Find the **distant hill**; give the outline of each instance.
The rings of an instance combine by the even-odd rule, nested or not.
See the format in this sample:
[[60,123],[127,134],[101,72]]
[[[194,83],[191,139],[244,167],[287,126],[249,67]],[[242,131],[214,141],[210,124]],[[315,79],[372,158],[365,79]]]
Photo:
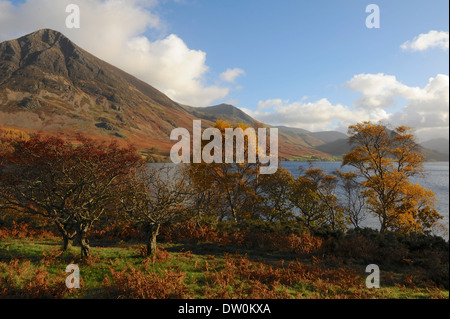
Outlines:
[[449,154],[449,139],[445,138],[435,138],[437,139],[433,139],[420,143],[423,147],[444,154]]
[[[341,139],[328,143],[317,146],[315,148],[320,151],[326,153],[336,156],[341,156],[347,154],[351,149],[351,145],[348,138],[344,138],[346,139]],[[425,155],[427,161],[449,161],[449,154],[444,154],[431,149],[424,147],[422,143],[419,147],[421,152]]]
[[445,154],[432,150],[425,148],[421,146],[421,150],[422,152],[425,156],[427,161],[449,161],[449,153]]
[[281,126],[276,126],[279,130],[289,135],[308,139],[311,141],[310,145],[313,146],[320,145],[336,141],[342,139],[349,138],[346,134],[340,132],[332,131],[312,132],[304,129]]
[[344,155],[350,151],[351,150],[351,146],[348,137],[347,138],[343,138],[320,145],[316,147],[317,150],[330,154],[334,156],[340,156]]
[[[332,154],[317,149],[316,146],[325,144],[343,138],[348,138],[345,134],[333,131],[317,132],[311,132],[305,129],[282,126],[275,126],[265,125],[263,126],[278,128],[279,130],[281,156],[287,158],[294,157],[315,156],[319,158],[328,159],[332,159]],[[194,107],[183,105],[183,108],[189,112],[193,116],[210,121],[223,120],[233,123],[245,123],[251,125],[257,122],[257,121],[237,107],[227,104],[220,104],[220,105],[205,107]]]
[[219,119],[227,121],[231,123],[239,123],[252,124],[256,122],[253,118],[238,108],[228,104],[222,104],[213,106],[205,107],[194,107],[183,105],[183,108],[196,117],[200,119],[215,121]]

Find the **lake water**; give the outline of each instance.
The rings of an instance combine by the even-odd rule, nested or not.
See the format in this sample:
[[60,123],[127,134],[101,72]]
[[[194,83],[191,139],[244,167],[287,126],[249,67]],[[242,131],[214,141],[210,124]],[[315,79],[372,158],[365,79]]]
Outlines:
[[[449,227],[449,162],[427,162],[424,164],[426,175],[422,178],[416,177],[411,181],[419,184],[423,187],[433,191],[438,201],[436,208],[440,215],[444,217],[441,222],[447,230]],[[311,166],[323,169],[325,172],[330,173],[338,169],[345,172],[353,170],[353,168],[348,166],[341,167],[341,162],[313,162]],[[282,166],[290,171],[293,175],[298,176],[300,172],[299,167],[306,169],[311,165],[307,162],[283,162]],[[362,225],[364,226],[379,229],[379,220],[372,216],[368,216],[367,220]],[[444,232],[437,230],[434,233],[448,239],[448,232]]]

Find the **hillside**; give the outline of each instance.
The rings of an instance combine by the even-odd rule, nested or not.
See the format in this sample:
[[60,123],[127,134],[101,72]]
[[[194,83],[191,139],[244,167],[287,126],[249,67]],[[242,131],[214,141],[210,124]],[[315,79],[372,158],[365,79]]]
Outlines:
[[[315,148],[320,151],[335,156],[342,156],[347,153],[351,150],[351,145],[348,138],[340,139],[335,141],[317,146]],[[424,147],[423,144],[420,144],[419,147],[421,151],[425,156],[425,161],[449,161],[449,157],[448,153],[444,154],[428,148]]]
[[67,135],[77,131],[99,138],[117,138],[130,140],[142,149],[155,143],[167,149],[170,145],[169,134],[175,127],[190,127],[194,118],[179,105],[154,88],[121,70],[99,59],[75,45],[61,33],[47,29],[38,31],[18,39],[0,43],[0,126],[21,128],[30,131],[42,130],[49,134]]
[[195,107],[187,106],[183,105],[183,108],[196,117],[203,120],[215,121],[215,120],[219,119],[234,123],[241,123],[252,124],[256,122],[253,118],[241,110],[231,105],[227,104],[220,104],[220,105],[205,107]]
[[437,139],[433,139],[420,143],[423,147],[444,154],[449,154],[449,139],[445,138],[435,138]]
[[[314,156],[325,159],[331,159],[330,153],[324,152],[314,147],[325,144],[329,142],[335,141],[340,138],[347,138],[345,134],[338,132],[312,132],[299,128],[295,128],[283,126],[277,126],[263,125],[267,127],[279,128],[280,155],[285,158],[308,156]],[[198,118],[211,121],[222,120],[235,123],[244,123],[252,125],[257,121],[237,107],[227,104],[221,104],[219,105],[204,107],[192,107],[183,105],[183,108],[192,115]]]

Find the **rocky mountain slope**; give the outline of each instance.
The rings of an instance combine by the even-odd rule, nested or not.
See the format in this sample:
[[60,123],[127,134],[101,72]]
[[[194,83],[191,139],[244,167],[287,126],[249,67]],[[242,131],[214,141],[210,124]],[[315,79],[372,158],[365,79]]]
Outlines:
[[18,39],[0,43],[0,125],[16,127],[32,131],[42,130],[50,134],[66,135],[78,131],[100,138],[113,137],[130,140],[140,148],[155,143],[166,148],[170,145],[169,135],[173,128],[192,126],[193,117],[178,104],[154,88],[121,70],[97,58],[74,44],[61,33],[47,29],[38,31]]

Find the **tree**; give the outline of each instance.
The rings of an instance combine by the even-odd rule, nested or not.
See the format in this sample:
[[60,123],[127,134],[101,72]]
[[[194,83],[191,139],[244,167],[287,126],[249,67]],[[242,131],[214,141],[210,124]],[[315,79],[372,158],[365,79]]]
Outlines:
[[300,174],[293,185],[291,199],[300,212],[300,218],[307,227],[318,227],[329,226],[333,230],[342,229],[346,228],[343,219],[343,212],[336,195],[337,180],[336,176],[326,174],[321,168],[311,167],[304,172],[302,168]]
[[[249,144],[256,143],[256,139],[252,142],[246,137],[244,148],[244,162],[232,164],[225,161],[225,147],[221,148],[221,154],[216,154],[222,158],[222,163],[205,163],[204,161],[190,165],[188,169],[188,173],[196,192],[200,194],[208,194],[207,199],[214,199],[215,205],[208,208],[216,213],[219,220],[229,219],[237,222],[246,219],[251,219],[257,215],[256,209],[256,205],[260,174],[259,171],[260,163],[249,163],[248,158]],[[217,121],[213,127],[219,129],[222,135],[222,140],[225,140],[225,130],[231,128],[238,128],[245,130],[249,126],[242,124],[232,127],[227,121]],[[208,141],[203,141],[204,145],[208,144]],[[218,150],[211,150],[215,152]]]
[[358,180],[358,174],[354,172],[350,172],[346,173],[339,170],[335,172],[340,181],[340,187],[342,191],[341,199],[339,199],[340,205],[344,212],[345,217],[348,223],[354,227],[354,228],[359,229],[361,223],[367,218],[365,199],[362,193],[363,189],[361,184]]
[[366,198],[367,207],[379,220],[381,225],[380,232],[395,231],[406,233],[415,232],[422,233],[428,231],[441,217],[435,209],[436,200],[433,192],[411,182],[411,177],[423,174],[423,164],[424,158],[419,149],[410,128],[400,126],[391,131],[387,129],[385,125],[368,122],[363,122],[349,127],[350,142],[353,146],[352,150],[344,156],[343,165],[349,165],[355,167],[362,179],[363,193]]
[[0,154],[4,154],[13,151],[11,144],[14,140],[25,140],[23,141],[29,140],[30,136],[26,133],[22,131],[15,129],[9,129],[0,127]]
[[286,168],[279,168],[275,174],[261,175],[260,185],[261,191],[259,192],[261,200],[260,202],[259,208],[264,219],[270,222],[277,221],[286,221],[290,220],[294,217],[293,210],[294,205],[291,201],[291,187],[295,180],[292,174]]
[[319,227],[325,223],[325,219],[323,205],[320,200],[317,190],[317,185],[314,181],[304,174],[303,168],[300,168],[300,175],[296,178],[291,187],[290,200],[299,211],[299,218],[305,227]]
[[146,234],[147,254],[150,255],[156,252],[157,246],[157,238],[161,225],[175,221],[185,210],[184,206],[187,202],[189,197],[189,186],[180,169],[172,166],[147,166],[140,169],[136,175],[130,177],[122,190],[120,199],[123,211],[128,219],[142,228]]
[[63,237],[63,249],[66,250],[71,240],[76,239],[80,245],[82,258],[90,255],[90,249],[87,234],[94,223],[109,209],[113,209],[114,201],[118,194],[117,189],[124,181],[126,176],[138,167],[141,163],[141,159],[133,147],[121,148],[115,143],[97,142],[80,135],[76,136],[76,144],[54,137],[44,137],[36,135],[27,140],[16,140],[12,142],[13,152],[1,155],[3,166],[0,166],[0,196],[3,200],[2,208],[43,216],[51,220]]
[[311,168],[306,171],[306,176],[310,178],[317,186],[317,193],[323,208],[325,215],[325,223],[330,226],[332,230],[343,230],[346,228],[345,223],[343,217],[343,211],[337,197],[336,192],[338,182],[338,178],[336,176],[327,174],[320,168]]

